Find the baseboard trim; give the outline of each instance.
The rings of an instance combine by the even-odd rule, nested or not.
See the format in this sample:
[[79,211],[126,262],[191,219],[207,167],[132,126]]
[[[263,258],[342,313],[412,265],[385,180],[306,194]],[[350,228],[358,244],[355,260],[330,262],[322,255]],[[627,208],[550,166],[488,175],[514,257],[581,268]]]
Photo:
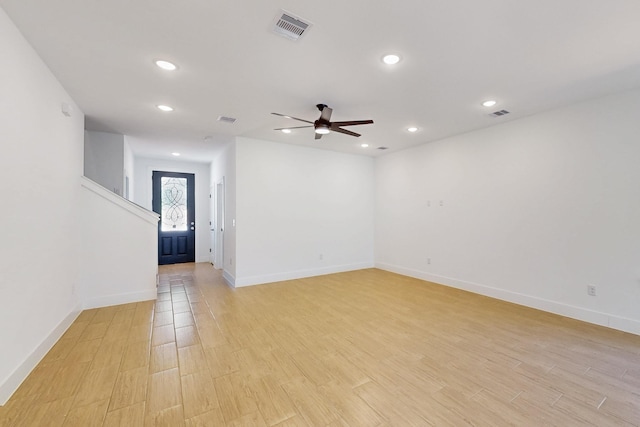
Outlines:
[[235,277],[225,270],[223,270],[223,278],[225,281],[230,287],[235,288]]
[[9,376],[0,386],[0,406],[4,405],[18,388],[21,384],[67,330],[83,310],[78,306],[69,313],[34,350]]
[[375,267],[387,271],[471,292],[528,307],[586,322],[634,334],[640,336],[640,321],[570,305],[558,302],[496,288],[489,286],[425,272],[387,263],[376,263]]
[[234,287],[243,287],[275,282],[298,279],[329,274],[365,269],[374,267],[374,262],[364,262],[361,263],[337,265],[314,269],[302,270],[298,270],[287,272],[265,275],[236,278]]
[[111,306],[113,305],[126,304],[134,302],[153,300],[157,299],[157,289],[155,288],[143,291],[103,296],[86,299],[83,304],[83,309],[87,309]]

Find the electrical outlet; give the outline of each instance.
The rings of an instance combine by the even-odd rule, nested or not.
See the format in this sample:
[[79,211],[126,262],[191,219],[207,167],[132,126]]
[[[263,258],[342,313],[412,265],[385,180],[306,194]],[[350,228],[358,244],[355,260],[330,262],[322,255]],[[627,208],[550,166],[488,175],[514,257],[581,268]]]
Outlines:
[[588,285],[587,288],[587,292],[589,296],[596,296],[596,287],[593,285]]
[[319,260],[323,260],[323,255],[321,252],[319,255]]
[[427,264],[430,265],[431,263],[431,258],[427,258]]

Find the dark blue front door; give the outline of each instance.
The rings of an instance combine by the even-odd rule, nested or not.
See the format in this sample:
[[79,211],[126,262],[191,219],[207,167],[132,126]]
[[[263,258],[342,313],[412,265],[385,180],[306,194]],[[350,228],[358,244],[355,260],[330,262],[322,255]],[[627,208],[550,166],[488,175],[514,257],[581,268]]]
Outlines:
[[153,210],[161,216],[158,226],[158,265],[191,262],[195,262],[195,207],[194,174],[154,171],[152,176],[153,190]]

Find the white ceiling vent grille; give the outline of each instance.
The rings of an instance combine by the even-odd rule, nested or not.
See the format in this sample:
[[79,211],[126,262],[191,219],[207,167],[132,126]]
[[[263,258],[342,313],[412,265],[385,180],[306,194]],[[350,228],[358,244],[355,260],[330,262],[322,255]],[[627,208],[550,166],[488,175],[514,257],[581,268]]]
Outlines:
[[273,32],[288,39],[295,41],[302,37],[310,27],[312,23],[303,21],[302,19],[291,14],[283,10],[281,10],[274,20],[272,28]]
[[219,116],[217,119],[217,121],[226,123],[231,124],[235,123],[237,119],[235,118],[224,116]]
[[505,110],[501,110],[494,112],[489,115],[493,117],[498,117],[506,115],[510,113],[509,111]]

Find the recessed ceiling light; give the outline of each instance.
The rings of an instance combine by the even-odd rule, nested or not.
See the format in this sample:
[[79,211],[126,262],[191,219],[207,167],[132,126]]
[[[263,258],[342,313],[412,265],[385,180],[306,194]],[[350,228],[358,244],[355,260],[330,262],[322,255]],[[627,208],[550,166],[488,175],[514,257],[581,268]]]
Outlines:
[[418,131],[418,128],[414,126],[410,127],[408,127],[407,130],[409,132],[414,133]]
[[396,64],[400,61],[400,57],[398,55],[392,54],[387,54],[389,55],[385,55],[382,59],[385,64],[392,65]]
[[157,108],[165,112],[169,112],[173,111],[173,108],[169,106],[165,105],[157,105]]
[[154,62],[158,67],[164,70],[171,71],[173,71],[177,69],[176,65],[168,61],[162,60],[158,60]]
[[498,103],[494,100],[487,100],[482,103],[483,106],[487,107],[491,107],[496,105]]
[[362,149],[363,148],[366,148],[370,146],[368,145],[370,144],[365,143],[361,144]]
[[180,157],[180,153],[178,152],[172,152],[171,154],[174,156],[178,157],[179,155]]
[[292,131],[289,129],[282,129],[281,131],[286,134],[290,134]]

